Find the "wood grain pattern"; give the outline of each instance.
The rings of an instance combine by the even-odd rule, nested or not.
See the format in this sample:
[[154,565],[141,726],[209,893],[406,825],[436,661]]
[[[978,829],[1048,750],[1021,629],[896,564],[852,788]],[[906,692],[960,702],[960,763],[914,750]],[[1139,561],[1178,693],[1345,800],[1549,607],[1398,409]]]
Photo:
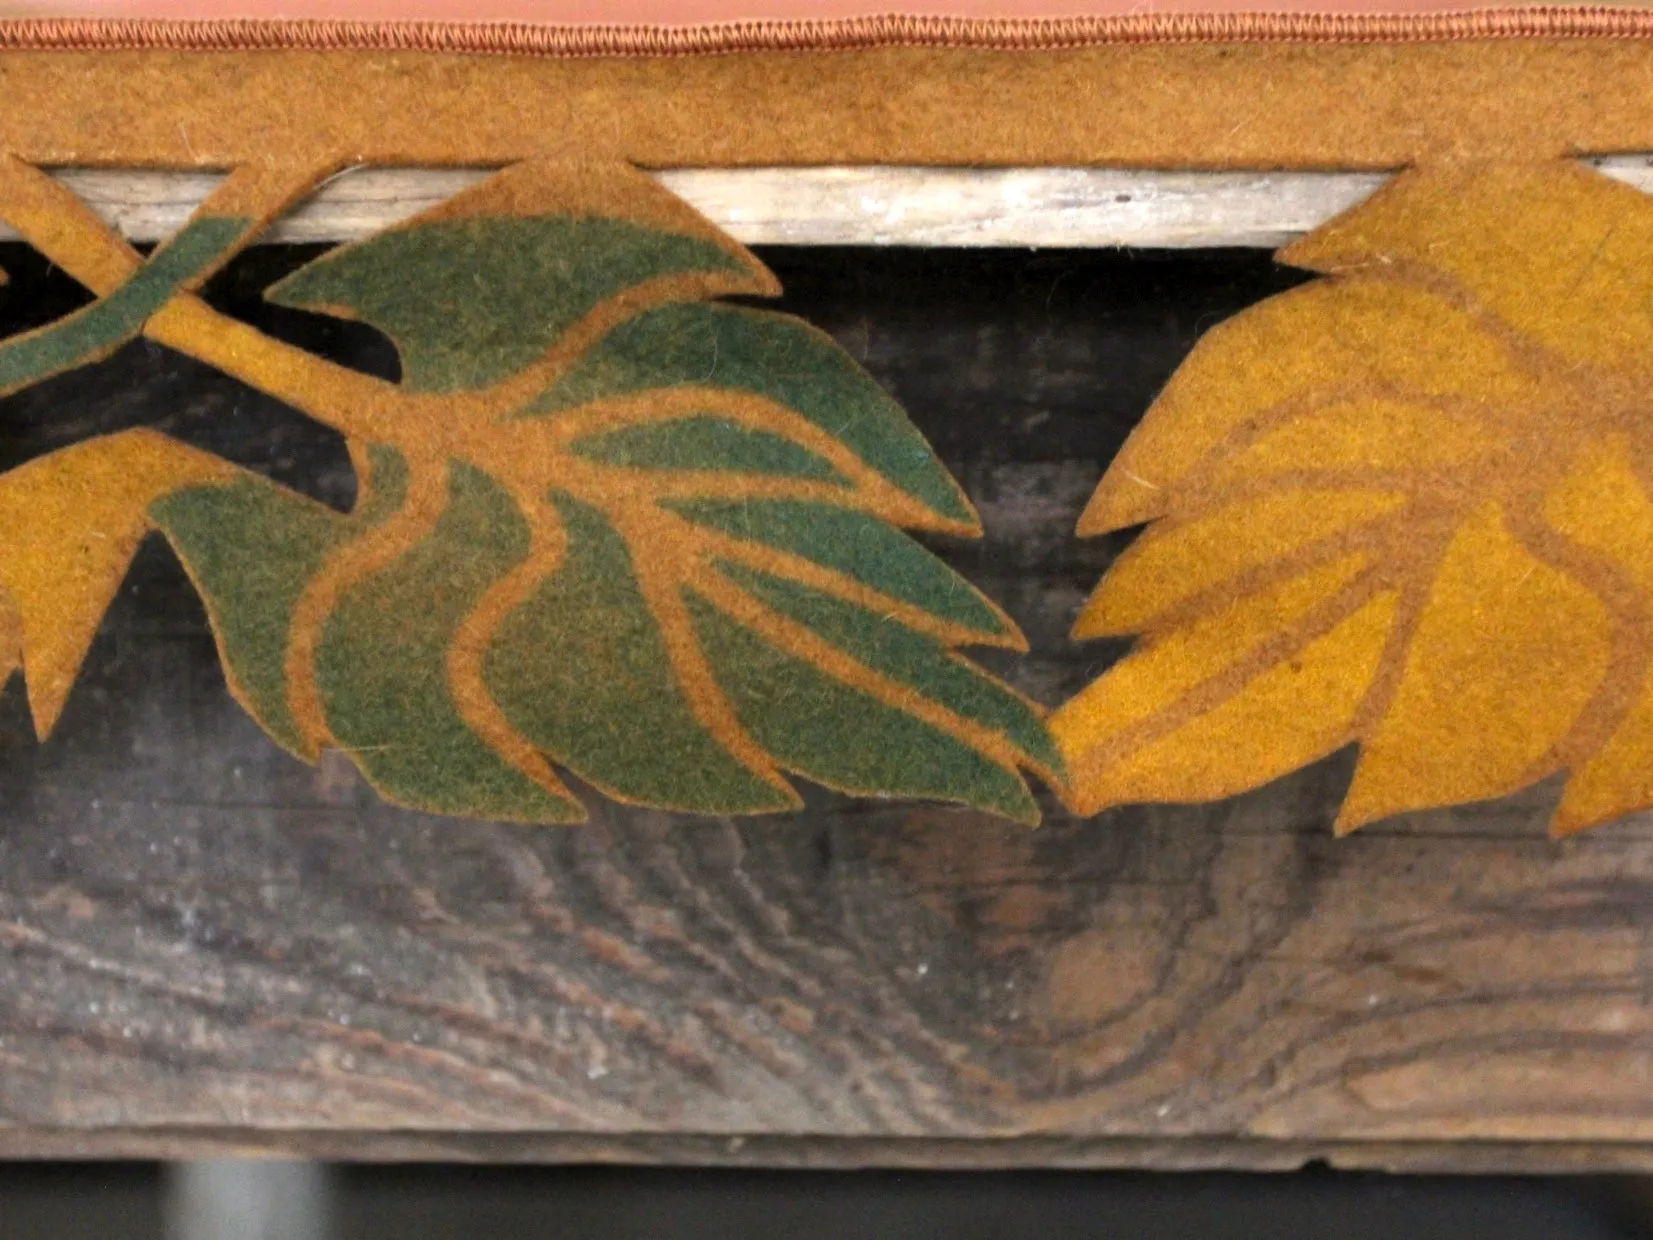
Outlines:
[[[965,247],[1244,246],[1276,248],[1360,202],[1388,180],[1388,174],[1364,172],[1228,172],[1077,168],[942,168],[862,166],[670,169],[657,173],[663,184],[744,244]],[[411,217],[479,182],[487,170],[458,168],[360,168],[332,179],[271,229],[271,242],[302,243],[356,239]],[[209,172],[80,168],[59,170],[58,177],[124,235],[139,242],[157,242],[174,234],[223,177]],[[1588,160],[1608,175],[1645,190],[1653,187],[1653,156],[1621,155]],[[0,240],[16,239],[0,221]]]
[[[203,618],[176,564],[155,544],[143,552],[50,745],[33,742],[17,684],[0,699],[0,1154],[204,1153],[256,1148],[360,1157],[600,1158],[819,1164],[1289,1166],[1311,1158],[1392,1167],[1604,1169],[1653,1165],[1653,821],[1637,820],[1559,845],[1542,828],[1553,788],[1506,802],[1378,824],[1340,843],[1329,824],[1351,766],[1347,753],[1238,801],[1200,808],[1134,807],[1075,822],[1048,800],[1049,825],[1033,833],[963,811],[814,795],[801,815],[733,822],[625,810],[592,798],[589,827],[530,829],[440,820],[385,808],[342,763],[309,770],[277,751],[226,696]],[[1059,701],[1119,652],[1065,639],[1076,608],[1122,540],[1075,541],[1071,528],[1104,463],[1200,330],[1295,279],[1256,254],[947,254],[774,251],[791,307],[829,329],[903,399],[981,507],[988,537],[945,552],[1025,626],[1034,654],[984,656],[1040,700]],[[344,503],[353,483],[339,442],[264,398],[155,346],[134,345],[100,367],[0,402],[0,469],[94,431],[147,423]],[[266,249],[220,278],[210,296],[264,327],[382,373],[395,359],[369,330],[254,305],[251,294],[293,257]],[[60,312],[80,294],[11,246],[0,308],[10,329]]]

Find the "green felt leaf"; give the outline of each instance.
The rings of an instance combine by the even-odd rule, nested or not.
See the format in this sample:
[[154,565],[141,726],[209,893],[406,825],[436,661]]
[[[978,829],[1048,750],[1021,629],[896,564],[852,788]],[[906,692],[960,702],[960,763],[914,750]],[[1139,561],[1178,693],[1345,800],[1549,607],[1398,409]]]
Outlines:
[[546,417],[589,400],[642,391],[692,386],[756,394],[791,410],[828,432],[899,488],[947,519],[972,524],[977,520],[959,487],[897,403],[826,334],[791,316],[711,303],[666,304],[636,316],[603,336],[565,377],[518,415],[522,418]]
[[669,507],[696,522],[734,536],[787,551],[841,573],[892,597],[912,604],[938,618],[974,630],[985,638],[1002,638],[1012,633],[1001,616],[976,589],[937,557],[901,531],[866,513],[826,504],[786,499],[737,501],[707,500],[672,501]]
[[[611,317],[647,301],[613,300],[674,273],[753,272],[736,248],[614,219],[474,216],[416,223],[322,257],[277,287],[274,300],[356,315],[388,332],[403,354],[406,382],[380,389],[372,433],[390,442],[351,445],[372,467],[360,510],[341,515],[253,477],[173,495],[151,509],[205,597],[233,688],[271,734],[300,755],[328,740],[349,756],[387,800],[431,812],[529,822],[569,822],[584,813],[563,776],[634,804],[705,815],[776,812],[798,805],[789,775],[868,795],[938,797],[1030,822],[1037,815],[1022,769],[1060,769],[1038,710],[953,648],[964,639],[1015,645],[1021,636],[993,605],[900,525],[967,532],[977,524],[969,502],[904,413],[830,338],[787,317],[695,302],[643,308],[580,349],[553,352],[598,305]],[[550,356],[563,371],[529,410],[474,392]]]
[[413,224],[328,253],[269,289],[267,299],[286,306],[348,314],[381,329],[396,343],[403,361],[405,386],[418,391],[448,392],[485,387],[538,360],[570,326],[607,299],[661,276],[693,271],[744,272],[742,260],[709,241],[645,228],[622,219],[539,217],[478,217]]

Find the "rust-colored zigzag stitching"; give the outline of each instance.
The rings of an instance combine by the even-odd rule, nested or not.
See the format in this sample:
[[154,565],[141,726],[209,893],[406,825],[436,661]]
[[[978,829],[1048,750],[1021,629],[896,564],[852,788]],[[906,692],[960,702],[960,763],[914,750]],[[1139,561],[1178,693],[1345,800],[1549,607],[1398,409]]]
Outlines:
[[1439,42],[1492,39],[1638,39],[1653,36],[1653,13],[1604,6],[1576,7],[1547,6],[1413,15],[1300,13],[1156,14],[1036,19],[982,19],[889,15],[830,20],[736,22],[679,27],[325,20],[180,20],[48,18],[0,21],[0,50],[167,50],[192,51],[297,50],[415,51],[564,57],[653,57],[771,51],[830,51],[902,46],[991,50],[1060,50],[1119,43],[1285,42],[1346,44]]

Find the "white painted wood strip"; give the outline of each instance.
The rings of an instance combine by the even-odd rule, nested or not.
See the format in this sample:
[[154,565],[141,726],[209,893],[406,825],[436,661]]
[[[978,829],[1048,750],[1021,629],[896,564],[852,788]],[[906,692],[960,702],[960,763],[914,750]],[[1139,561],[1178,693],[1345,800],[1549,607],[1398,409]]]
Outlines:
[[[1387,174],[1318,172],[1184,172],[1075,168],[978,169],[874,166],[840,167],[670,170],[657,174],[664,184],[738,239],[749,244],[968,247],[1143,247],[1279,246],[1359,202],[1386,181]],[[269,231],[269,241],[349,241],[415,215],[484,178],[486,169],[355,169],[328,182]],[[133,241],[157,241],[171,235],[222,178],[215,174],[139,170],[65,169],[56,175]],[[1646,191],[1653,191],[1653,155],[1628,155],[1591,160],[1607,174]],[[0,224],[0,238],[15,237]]]

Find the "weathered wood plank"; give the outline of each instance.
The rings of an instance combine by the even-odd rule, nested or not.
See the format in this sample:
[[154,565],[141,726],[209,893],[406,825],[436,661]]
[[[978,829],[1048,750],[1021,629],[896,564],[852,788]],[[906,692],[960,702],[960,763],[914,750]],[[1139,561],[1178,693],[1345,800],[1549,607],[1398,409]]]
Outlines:
[[[665,185],[744,243],[768,245],[899,245],[947,247],[1147,247],[1280,246],[1366,198],[1388,178],[1381,174],[1320,172],[1196,172],[1070,168],[985,169],[879,167],[666,170],[658,174]],[[359,169],[331,180],[270,232],[272,242],[340,241],[360,237],[429,208],[487,175],[483,169]],[[135,241],[158,241],[172,234],[221,178],[215,174],[136,170],[72,169],[58,175],[123,233]],[[1653,157],[1617,156],[1591,161],[1609,175],[1646,190],[1653,186]],[[14,237],[0,224],[0,240]]]
[[[308,769],[279,752],[226,696],[202,616],[177,565],[156,545],[142,554],[51,743],[32,741],[16,684],[0,702],[0,1153],[285,1150],[368,1157],[677,1158],[704,1161],[1141,1164],[1281,1167],[1319,1156],[1354,1165],[1599,1169],[1653,1166],[1653,819],[1643,818],[1559,844],[1543,834],[1551,791],[1381,824],[1339,842],[1328,825],[1351,767],[1347,753],[1249,796],[1211,807],[1133,807],[1079,822],[1057,809],[1036,833],[949,809],[814,795],[796,817],[694,821],[594,802],[588,827],[548,830],[448,821],[388,809],[341,763]],[[943,550],[1024,625],[1033,653],[990,656],[1029,693],[1053,703],[1089,679],[1118,649],[1069,642],[1068,624],[1120,541],[1077,542],[1072,525],[1103,464],[1200,330],[1296,278],[1256,256],[770,251],[793,307],[830,329],[905,402],[983,510],[987,538]],[[353,485],[341,444],[267,399],[164,351],[139,344],[101,365],[0,402],[0,469],[94,431],[145,422],[341,501]],[[371,369],[390,364],[371,333],[259,307],[253,295],[288,256],[255,252],[212,295],[271,329]],[[16,247],[0,309],[32,322],[67,293]]]

